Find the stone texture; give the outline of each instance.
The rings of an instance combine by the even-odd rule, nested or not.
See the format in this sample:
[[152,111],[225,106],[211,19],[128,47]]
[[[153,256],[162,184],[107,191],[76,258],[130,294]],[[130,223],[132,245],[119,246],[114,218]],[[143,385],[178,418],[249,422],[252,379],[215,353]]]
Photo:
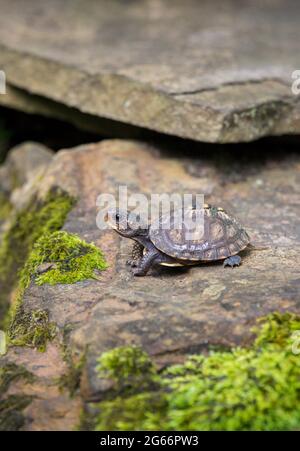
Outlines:
[[30,396],[34,399],[22,413],[25,418],[25,424],[24,429],[30,431],[53,431],[74,430],[78,424],[81,408],[81,402],[79,398],[71,399],[67,391],[63,391],[58,387],[58,379],[68,371],[67,366],[62,357],[61,345],[57,342],[49,344],[45,353],[41,353],[32,349],[20,348],[11,348],[5,357],[4,364],[7,362],[13,362],[24,367],[34,375],[34,383],[27,383],[21,380],[11,384],[5,396],[15,395]]
[[[252,339],[251,329],[257,318],[273,311],[292,311],[300,313],[299,295],[300,291],[299,265],[300,237],[299,203],[300,159],[291,149],[292,145],[278,143],[254,145],[244,152],[244,159],[236,160],[235,149],[220,161],[220,155],[210,156],[192,150],[179,157],[172,149],[153,147],[141,143],[113,140],[62,151],[55,155],[38,187],[39,196],[45,194],[51,186],[59,186],[79,199],[65,223],[64,229],[78,234],[87,241],[92,241],[102,249],[110,265],[96,280],[83,281],[73,285],[39,286],[32,283],[24,295],[24,306],[30,309],[43,308],[49,311],[51,321],[56,322],[59,332],[57,339],[48,348],[45,357],[33,350],[12,349],[6,358],[23,364],[37,374],[37,381],[26,392],[44,392],[29,406],[25,429],[66,429],[74,427],[78,421],[81,402],[98,398],[110,387],[98,380],[95,374],[96,358],[104,351],[119,345],[138,344],[148,351],[160,366],[183,360],[187,354],[206,351],[210,345],[221,346],[233,346],[247,343]],[[251,236],[254,245],[268,248],[243,252],[243,266],[232,270],[216,263],[180,270],[162,269],[154,271],[144,278],[135,278],[126,264],[133,243],[121,238],[114,232],[97,230],[95,220],[97,213],[96,200],[99,193],[116,193],[118,185],[127,185],[129,193],[138,192],[146,193],[183,192],[204,193],[206,201],[223,207],[239,217]],[[81,380],[81,393],[70,400],[65,391],[59,393],[54,381],[67,370],[63,361],[61,343],[63,336],[75,361],[87,349],[87,360]],[[19,387],[11,387],[17,393]]]
[[[13,0],[9,2],[1,0],[0,35],[0,66],[6,73],[8,82],[11,86],[64,104],[91,115],[115,120],[179,136],[210,142],[250,141],[261,136],[288,133],[300,133],[300,99],[291,93],[291,73],[300,67],[298,45],[300,38],[299,22],[300,6],[295,0],[259,1],[241,3],[231,0],[216,2],[144,0],[139,2],[73,1],[50,0],[43,6],[36,0]],[[0,96],[0,102],[8,104],[11,97]],[[34,108],[40,108],[45,112],[44,106],[35,101]]]
[[0,96],[0,105],[31,114],[36,114],[51,118],[58,119],[69,123],[84,131],[90,132],[105,137],[112,137],[130,139],[150,139],[157,133],[150,130],[113,120],[82,112],[78,109],[69,107],[62,103],[56,102],[47,98],[29,93],[29,92],[11,85],[7,84],[5,96]]
[[53,151],[41,144],[29,141],[16,146],[9,151],[5,164],[8,167],[12,177],[14,178],[16,186],[21,186],[28,182],[31,178],[35,176],[36,171],[47,166],[50,162],[53,156]]
[[7,196],[10,203],[15,209],[20,209],[24,207],[36,189],[36,183],[42,177],[45,170],[51,161],[54,154],[53,151],[40,143],[28,141],[16,146],[10,150],[4,164],[0,166],[0,192],[3,192]]

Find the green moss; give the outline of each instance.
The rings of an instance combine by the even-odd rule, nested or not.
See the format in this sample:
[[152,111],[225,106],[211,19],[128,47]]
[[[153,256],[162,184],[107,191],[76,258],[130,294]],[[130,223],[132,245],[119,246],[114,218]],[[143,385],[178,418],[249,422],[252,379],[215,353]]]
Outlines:
[[[18,289],[18,293],[17,298],[19,302],[22,297],[24,291],[30,281],[23,276],[19,284],[19,274],[27,259],[32,249],[35,242],[43,235],[59,230],[63,225],[67,215],[75,201],[67,194],[58,189],[53,189],[43,201],[34,199],[28,207],[17,214],[11,225],[4,235],[1,243],[0,252],[0,319],[0,328],[5,326],[3,319],[6,315],[10,304],[10,295],[14,289]],[[5,320],[7,325],[8,319]]]
[[[82,240],[76,235],[61,231],[43,235],[35,244],[21,275],[21,279],[26,285],[33,275],[36,284],[41,285],[47,283],[52,285],[60,283],[73,283],[90,278],[95,278],[95,270],[104,270],[107,266],[101,252],[97,247]],[[39,267],[45,263],[51,264],[41,273]]]
[[28,311],[24,311],[22,307],[19,307],[14,316],[9,327],[8,332],[9,343],[16,346],[26,346],[36,348],[39,352],[44,352],[48,341],[52,341],[56,335],[56,327],[55,323],[49,321],[48,312],[40,309]]
[[165,430],[166,418],[166,414],[168,407],[168,401],[167,396],[160,390],[156,391],[139,393],[126,398],[119,396],[112,401],[103,401],[99,407],[99,415],[95,425],[94,422],[94,429],[98,431],[107,430],[119,431],[140,430]]
[[281,314],[276,312],[271,315],[267,317],[259,318],[258,323],[259,327],[254,328],[254,332],[256,333],[257,337],[255,341],[255,348],[261,347],[267,344],[272,344],[276,345],[280,348],[291,345],[293,332],[300,330],[300,320],[298,316],[294,314],[288,313]]
[[129,392],[139,390],[139,391],[147,389],[155,384],[158,379],[155,367],[147,354],[138,347],[123,346],[102,354],[98,361],[97,371],[100,378],[106,379],[110,379],[115,383],[114,388],[116,391],[124,393],[124,391]]
[[[131,354],[128,348],[118,348],[103,355],[100,360],[100,378],[104,375],[111,377],[116,381],[115,396],[96,405],[98,412],[94,420],[94,429],[99,430],[294,430],[300,428],[300,360],[298,355],[294,355],[291,350],[291,335],[293,331],[300,330],[300,318],[290,314],[274,314],[261,320],[260,328],[256,330],[257,337],[251,348],[238,348],[231,351],[211,352],[208,356],[198,355],[189,357],[184,364],[171,366],[159,374],[148,361],[147,368],[151,368],[150,373],[156,384],[155,391],[149,386],[141,394],[138,377],[136,386],[132,383],[130,392],[123,390],[129,380],[134,382],[136,371],[135,355],[141,355],[146,362],[148,357],[135,349]],[[133,377],[129,370],[133,368]],[[145,369],[146,379],[149,377]],[[124,375],[125,382],[121,382]],[[130,359],[126,361],[128,354]]]

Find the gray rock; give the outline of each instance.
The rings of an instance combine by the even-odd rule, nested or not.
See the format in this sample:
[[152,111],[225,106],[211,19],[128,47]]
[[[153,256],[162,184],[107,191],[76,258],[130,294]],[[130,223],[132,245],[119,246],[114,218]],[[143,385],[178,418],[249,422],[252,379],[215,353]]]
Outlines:
[[[0,67],[5,70],[10,85],[90,114],[174,135],[210,142],[225,142],[248,141],[267,135],[300,133],[300,98],[291,93],[292,72],[300,68],[299,52],[300,32],[299,26],[300,4],[293,0],[279,0],[275,2],[259,1],[239,3],[228,0],[219,3],[193,0],[182,2],[178,0],[129,2],[83,1],[68,1],[51,0],[42,7],[37,0],[28,0],[25,4],[17,0],[8,1],[0,0]],[[7,103],[4,96],[0,96],[0,102]]]

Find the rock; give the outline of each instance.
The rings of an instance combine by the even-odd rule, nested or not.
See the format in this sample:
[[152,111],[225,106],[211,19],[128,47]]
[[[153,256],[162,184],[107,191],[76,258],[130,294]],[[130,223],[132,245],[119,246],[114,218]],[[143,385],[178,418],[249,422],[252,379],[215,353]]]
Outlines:
[[41,264],[37,267],[36,272],[38,274],[42,274],[50,270],[51,269],[56,269],[57,267],[58,266],[52,263],[44,263],[42,264]]
[[38,114],[43,116],[61,120],[70,123],[79,129],[106,137],[112,137],[130,139],[150,139],[157,134],[150,130],[124,123],[85,113],[75,108],[71,108],[65,105],[43,97],[35,95],[24,90],[11,85],[7,84],[6,89],[6,95],[0,97],[0,105],[31,114]]
[[36,176],[37,172],[46,167],[50,162],[54,154],[52,150],[39,143],[28,141],[14,147],[10,150],[4,163],[0,167],[0,190],[10,195],[14,189],[22,187],[24,185]]
[[10,178],[14,180],[14,188],[22,186],[35,176],[37,171],[47,166],[50,162],[54,154],[54,152],[42,144],[29,141],[16,146],[10,150],[7,156],[5,164],[10,174]]
[[[102,248],[110,267],[94,280],[87,280],[71,285],[36,285],[33,281],[25,293],[23,304],[25,309],[34,310],[43,309],[49,312],[49,320],[57,324],[58,334],[55,340],[48,345],[47,352],[55,352],[55,359],[50,356],[43,361],[45,375],[49,371],[48,386],[56,386],[54,381],[66,371],[60,344],[63,336],[74,362],[86,352],[86,361],[81,380],[81,394],[69,401],[65,391],[61,393],[64,413],[57,406],[57,393],[55,388],[48,391],[46,406],[39,412],[39,406],[43,405],[39,395],[29,414],[40,428],[56,429],[58,416],[62,415],[60,428],[69,428],[76,423],[76,414],[71,415],[72,409],[81,405],[81,398],[85,401],[101,397],[111,386],[107,381],[99,380],[95,372],[96,360],[102,352],[117,346],[137,344],[149,353],[160,367],[171,363],[183,361],[188,354],[205,351],[212,345],[225,347],[248,344],[252,339],[251,329],[257,318],[274,311],[300,312],[299,300],[300,284],[298,269],[300,263],[299,200],[300,158],[284,148],[276,153],[272,144],[272,153],[257,148],[259,156],[256,160],[251,149],[251,160],[241,161],[231,174],[229,168],[224,179],[224,165],[212,157],[199,156],[175,158],[172,151],[135,142],[112,140],[59,152],[53,159],[38,187],[38,193],[41,197],[53,186],[59,187],[78,199],[64,226],[65,231],[78,234],[84,239]],[[159,269],[142,278],[135,278],[126,264],[132,244],[110,230],[98,230],[95,221],[97,213],[96,200],[99,193],[116,193],[119,185],[128,185],[128,192],[157,193],[179,192],[204,193],[206,201],[224,207],[239,218],[249,232],[253,243],[258,249],[244,252],[242,266],[234,269],[224,269],[221,262],[181,270]],[[9,351],[8,359],[26,365],[34,372],[41,357],[37,351],[30,350],[30,359],[26,360],[24,352],[20,347]],[[23,428],[32,428],[28,421]],[[38,378],[36,384],[46,384]],[[28,391],[35,391],[35,384]]]
[[[254,2],[238,5],[230,0],[225,0],[219,8],[212,2],[185,1],[155,1],[145,0],[128,4],[121,2],[77,1],[76,6],[70,1],[61,2],[54,0],[41,9],[37,0],[28,0],[22,9],[17,0],[8,2],[1,0],[0,35],[0,66],[6,73],[8,86],[33,94],[56,102],[49,115],[58,110],[60,104],[93,116],[114,120],[178,136],[209,142],[225,142],[248,141],[267,135],[300,133],[299,96],[292,94],[292,73],[300,67],[298,44],[300,37],[299,23],[300,5],[292,0],[278,0],[275,5],[271,2]],[[21,105],[22,101],[9,92],[8,97],[0,95],[0,102],[7,105],[11,102]],[[48,107],[35,98],[33,109],[45,114]],[[72,40],[69,34],[72,28]]]
[[1,191],[5,192],[9,199],[10,204],[17,209],[24,207],[36,189],[36,183],[40,178],[52,159],[54,154],[52,150],[39,143],[29,141],[16,146],[9,151],[5,162],[0,168],[0,185]]
[[21,426],[30,431],[49,430],[57,431],[62,430],[74,430],[77,424],[80,413],[81,406],[80,399],[70,399],[68,392],[62,393],[57,381],[68,369],[66,363],[63,361],[58,343],[55,345],[49,344],[45,353],[40,353],[35,350],[26,348],[11,348],[5,359],[9,362],[13,361],[22,367],[24,367],[34,375],[34,381],[30,383],[23,380],[19,380],[10,384],[6,396],[15,396],[32,397],[32,401],[29,404],[22,412],[24,419]]

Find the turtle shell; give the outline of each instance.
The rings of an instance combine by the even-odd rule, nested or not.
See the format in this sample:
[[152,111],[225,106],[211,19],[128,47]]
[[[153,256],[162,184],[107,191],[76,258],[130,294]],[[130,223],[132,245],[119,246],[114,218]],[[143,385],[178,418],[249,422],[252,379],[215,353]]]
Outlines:
[[[150,228],[150,238],[156,248],[168,255],[178,260],[188,261],[210,261],[224,259],[230,256],[237,254],[249,244],[250,240],[249,236],[236,219],[226,213],[222,208],[217,208],[206,205],[201,209],[189,209],[184,212],[184,221],[181,221],[182,228],[174,228],[175,220],[183,215],[182,210],[177,210],[170,215],[161,216]],[[198,226],[191,230],[190,221],[195,221]],[[170,227],[164,227],[169,220]]]

